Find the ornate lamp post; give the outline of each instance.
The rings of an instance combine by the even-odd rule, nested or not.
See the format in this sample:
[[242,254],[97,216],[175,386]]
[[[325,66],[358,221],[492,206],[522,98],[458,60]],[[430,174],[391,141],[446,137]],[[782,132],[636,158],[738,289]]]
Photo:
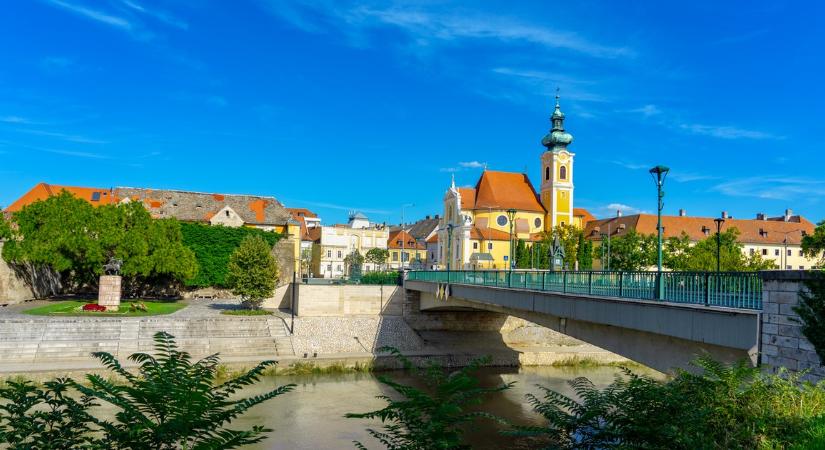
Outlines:
[[514,253],[513,244],[513,233],[514,219],[516,214],[516,210],[511,208],[506,211],[508,217],[509,225],[509,270],[512,271],[514,264],[513,257]]
[[657,224],[657,266],[656,291],[658,300],[664,298],[664,286],[662,282],[662,265],[663,257],[662,246],[663,236],[662,219],[663,201],[664,193],[663,188],[664,182],[669,170],[667,166],[658,165],[649,170],[657,187],[658,200],[657,217],[658,217]]
[[725,220],[724,218],[715,218],[714,221],[716,225],[717,230],[716,234],[717,250],[716,256],[717,262],[717,274],[721,272],[721,227]]

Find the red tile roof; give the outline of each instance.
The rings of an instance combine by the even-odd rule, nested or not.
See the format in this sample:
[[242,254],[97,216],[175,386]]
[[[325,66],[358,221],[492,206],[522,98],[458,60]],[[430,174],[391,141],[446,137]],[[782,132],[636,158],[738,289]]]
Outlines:
[[463,187],[458,189],[461,196],[461,208],[467,210],[488,208],[499,209],[514,209],[522,211],[545,212],[544,208],[541,204],[538,196],[527,175],[519,173],[484,170],[474,188]]
[[484,240],[505,241],[509,241],[510,237],[509,233],[497,229],[485,228],[473,227],[470,231],[470,238],[474,240]]
[[582,217],[582,226],[585,226],[587,223],[596,219],[589,211],[583,208],[574,208],[573,213],[574,217]]
[[[29,191],[7,207],[5,212],[15,212],[30,204],[59,194],[64,190],[70,193],[76,197],[86,201],[95,206],[114,203],[112,190],[107,188],[84,187],[53,185],[41,182],[36,185]],[[93,200],[93,198],[98,198],[98,200]]]
[[[797,245],[801,243],[802,232],[809,234],[813,233],[815,226],[812,222],[800,217],[799,222],[789,222],[769,220],[737,219],[726,219],[721,228],[723,232],[730,228],[736,228],[740,233],[739,242],[753,244],[783,244],[787,236],[787,243],[791,245]],[[589,222],[585,228],[585,236],[596,240],[601,239],[600,234],[609,232],[613,237],[623,234],[632,229],[641,234],[656,234],[657,216],[648,214],[639,214],[606,219],[602,219]],[[717,229],[713,218],[692,217],[684,216],[662,216],[664,237],[678,237],[684,232],[694,241],[701,240],[713,235]]]
[[399,242],[403,242],[403,249],[409,249],[426,250],[426,246],[418,242],[408,233],[402,230],[400,230],[390,234],[387,241],[388,248],[393,249],[402,249],[402,244]]

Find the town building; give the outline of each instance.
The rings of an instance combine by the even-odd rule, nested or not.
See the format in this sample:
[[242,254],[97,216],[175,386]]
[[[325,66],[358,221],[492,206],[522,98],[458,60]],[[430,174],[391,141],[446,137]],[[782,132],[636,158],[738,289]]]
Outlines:
[[529,243],[539,240],[556,226],[572,225],[581,228],[593,217],[586,210],[574,208],[574,154],[567,149],[574,139],[564,128],[565,115],[561,111],[557,94],[554,112],[551,116],[551,130],[541,141],[546,150],[539,157],[541,180],[538,193],[527,174],[519,173],[484,170],[474,187],[456,187],[454,180],[443,198],[444,216],[440,221],[437,234],[438,248],[438,267],[457,269],[486,268],[501,269],[511,266],[511,244],[523,239]]
[[[815,269],[818,263],[818,258],[810,258],[803,255],[801,247],[802,236],[814,233],[815,225],[800,215],[795,215],[789,208],[782,216],[770,217],[762,213],[757,214],[755,219],[736,219],[723,212],[721,216],[725,220],[721,227],[722,232],[736,227],[739,232],[739,241],[743,246],[743,252],[747,255],[759,255],[764,259],[773,261],[777,269],[794,270]],[[596,254],[601,254],[609,236],[611,240],[625,235],[633,229],[639,234],[652,235],[657,234],[657,216],[649,214],[622,215],[618,213],[616,217],[591,221],[585,227],[585,236],[593,241]],[[713,218],[688,216],[684,210],[680,210],[679,216],[662,216],[663,238],[680,237],[684,232],[693,243],[715,236],[716,226]],[[607,265],[603,258],[594,258],[594,269],[601,269]]]
[[[309,276],[319,278],[340,278],[348,276],[349,272],[346,261],[347,256],[357,251],[365,257],[368,251],[373,248],[387,249],[388,230],[384,225],[371,223],[365,215],[354,211],[350,215],[348,224],[318,227],[318,237],[313,244],[311,269]],[[364,262],[363,268],[365,272],[381,270],[376,264]]]
[[321,219],[313,212],[304,208],[286,208],[293,220],[300,224],[300,274],[301,278],[308,277],[311,269],[312,257],[312,248],[315,242],[320,239],[321,231]]
[[404,230],[398,230],[394,232],[390,232],[387,243],[389,254],[387,266],[391,269],[400,269],[404,268],[423,269],[427,267],[427,250],[426,243],[418,240],[409,232]]

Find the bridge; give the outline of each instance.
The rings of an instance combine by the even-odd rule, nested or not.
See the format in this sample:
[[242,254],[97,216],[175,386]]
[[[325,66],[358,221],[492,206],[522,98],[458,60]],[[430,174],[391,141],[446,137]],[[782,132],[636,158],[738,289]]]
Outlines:
[[665,272],[660,276],[654,272],[556,271],[514,270],[510,271],[481,270],[477,271],[412,271],[407,274],[404,285],[407,290],[420,293],[420,307],[422,311],[456,310],[483,310],[502,313],[522,318],[605,349],[661,371],[669,371],[676,367],[685,368],[699,353],[706,352],[717,359],[729,362],[748,358],[754,366],[758,363],[762,301],[762,281],[757,273],[721,273]]

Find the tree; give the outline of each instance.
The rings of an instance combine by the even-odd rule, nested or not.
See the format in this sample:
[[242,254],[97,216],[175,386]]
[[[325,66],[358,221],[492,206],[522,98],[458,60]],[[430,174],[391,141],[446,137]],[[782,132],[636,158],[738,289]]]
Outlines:
[[126,285],[179,282],[194,276],[197,270],[194,254],[183,245],[179,222],[173,219],[154,220],[139,201],[116,205],[104,205],[96,208],[64,191],[58,195],[30,204],[12,215],[16,227],[13,238],[4,245],[3,256],[6,261],[38,270],[47,268],[57,273],[66,287],[75,289],[85,286],[95,286],[103,265],[112,257],[124,260],[121,271]]
[[520,268],[522,269],[531,267],[531,253],[530,249],[522,239],[518,239],[514,253],[515,257],[516,268]]
[[[512,383],[492,388],[481,387],[478,378],[473,374],[490,358],[473,360],[469,366],[450,372],[435,363],[419,368],[393,348],[383,348],[379,350],[391,352],[416,379],[415,386],[402,384],[383,375],[378,377],[379,381],[395,391],[396,395],[392,397],[384,395],[377,397],[389,403],[385,408],[367,413],[348,413],[345,417],[354,418],[378,419],[385,424],[382,431],[369,428],[368,433],[384,444],[388,450],[470,449],[464,442],[462,436],[470,423],[481,417],[496,419],[492,415],[472,411],[487,395],[509,389]],[[360,442],[356,442],[356,447],[366,449]]]
[[[656,253],[657,249],[657,238],[653,235],[643,235],[636,232],[635,229],[631,229],[622,236],[611,239],[611,251],[610,264],[611,270],[628,271],[636,271],[645,270],[650,267],[656,265],[657,259]],[[606,245],[604,239],[601,244]]]
[[578,234],[578,241],[576,249],[576,258],[578,262],[578,266],[579,270],[591,270],[593,261],[593,245],[591,240],[586,239],[583,232]]
[[0,214],[0,241],[10,238],[12,235],[11,228],[8,222],[7,222],[2,214]]
[[348,272],[351,279],[356,280],[360,280],[362,271],[362,266],[364,262],[364,256],[356,249],[349,254],[344,258],[344,261],[347,266]]
[[677,237],[668,237],[663,243],[663,265],[669,269],[675,271],[683,271],[688,270],[689,264],[690,254],[692,247],[691,241],[689,235],[683,231],[681,235]]
[[384,267],[389,257],[389,252],[387,249],[379,248],[372,248],[367,251],[365,261],[374,264],[379,270]]
[[144,449],[213,448],[229,449],[262,441],[269,429],[257,425],[248,430],[237,430],[226,428],[228,424],[254,406],[292,390],[294,385],[286,385],[248,398],[239,398],[236,392],[257,382],[266,368],[276,365],[276,361],[264,361],[252,369],[219,385],[215,381],[220,360],[216,354],[192,363],[189,353],[179,351],[172,335],[162,332],[154,334],[157,356],[141,353],[132,354],[129,359],[139,365],[138,375],[125,370],[115,357],[105,352],[92,353],[106,367],[127,381],[125,384],[114,384],[99,374],[86,375],[88,386],[74,382],[74,387],[86,396],[100,399],[116,406],[118,410],[113,423],[101,423],[107,442],[115,443],[114,448]]
[[[739,231],[735,228],[729,228],[720,234],[719,238],[720,244],[720,263],[722,271],[755,271],[775,268],[774,262],[762,259],[760,254],[745,255],[743,251],[743,245],[739,243]],[[684,261],[685,267],[679,270],[695,271],[715,271],[717,266],[717,238],[714,234],[698,242],[687,251],[687,257]]]
[[805,256],[813,258],[818,258],[818,265],[825,270],[825,219],[824,221],[819,222],[813,233],[814,234],[802,236],[802,251]]
[[232,254],[228,265],[227,276],[227,283],[230,287],[233,294],[240,296],[244,304],[251,309],[258,309],[265,298],[271,297],[274,293],[279,274],[278,264],[271,252],[271,248],[266,241],[259,236],[251,235],[246,237]]
[[798,306],[793,308],[800,318],[802,323],[801,332],[813,346],[819,358],[821,366],[825,360],[825,278],[820,271],[813,279],[804,281],[807,289],[800,291],[800,300]]

